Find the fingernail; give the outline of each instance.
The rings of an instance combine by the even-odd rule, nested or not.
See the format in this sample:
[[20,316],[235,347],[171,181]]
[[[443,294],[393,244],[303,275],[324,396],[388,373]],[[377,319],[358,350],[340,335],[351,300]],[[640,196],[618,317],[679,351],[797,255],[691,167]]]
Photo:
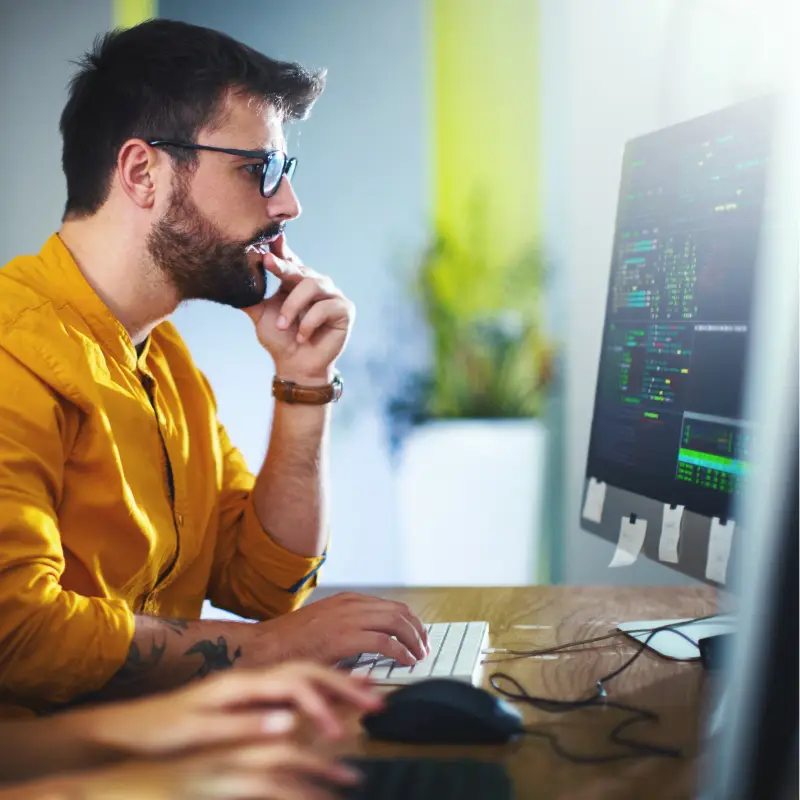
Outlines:
[[280,315],[277,321],[277,326],[282,329],[286,327],[287,323],[287,321],[285,317]]
[[273,734],[280,734],[287,733],[293,729],[295,724],[295,718],[292,712],[284,710],[276,710],[265,714],[262,718],[262,722],[261,727],[263,732]]
[[302,343],[305,341],[305,337],[301,334],[298,333],[296,339],[298,343]]

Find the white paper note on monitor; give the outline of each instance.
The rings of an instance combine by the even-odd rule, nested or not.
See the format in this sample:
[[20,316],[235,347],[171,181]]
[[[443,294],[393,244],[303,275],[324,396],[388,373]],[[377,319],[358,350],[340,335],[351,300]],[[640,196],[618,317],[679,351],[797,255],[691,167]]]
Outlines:
[[628,516],[622,518],[620,530],[620,535],[616,550],[608,567],[618,567],[629,566],[635,563],[644,543],[647,526],[647,521],[639,517],[632,522]]
[[602,516],[606,492],[607,484],[590,476],[589,483],[582,515],[583,518],[595,523],[600,524],[602,520]]
[[663,515],[662,529],[659,544],[659,557],[661,561],[677,564],[679,560],[678,553],[678,548],[680,537],[682,519],[685,507],[681,504],[673,508],[665,504]]
[[735,528],[735,521],[729,520],[725,523],[715,516],[712,520],[710,529],[706,573],[706,578],[721,583],[725,583],[733,533]]

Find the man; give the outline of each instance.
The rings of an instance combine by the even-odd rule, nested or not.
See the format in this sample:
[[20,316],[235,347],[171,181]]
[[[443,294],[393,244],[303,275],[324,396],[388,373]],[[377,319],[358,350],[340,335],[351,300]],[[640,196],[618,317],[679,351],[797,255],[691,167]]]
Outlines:
[[[0,636],[0,701],[29,709],[49,709],[81,697],[105,699],[164,689],[230,666],[265,666],[298,657],[330,664],[358,652],[380,652],[409,665],[426,654],[423,625],[404,605],[358,595],[339,595],[297,610],[313,588],[326,553],[325,474],[329,404],[342,389],[334,367],[350,333],[354,308],[330,280],[302,264],[287,246],[284,227],[301,212],[291,181],[296,161],[287,157],[284,124],[305,117],[323,88],[323,77],[294,64],[274,61],[215,31],[161,19],[103,37],[73,79],[61,122],[68,199],[62,229],[47,241],[38,256],[17,257],[0,271]],[[256,335],[275,362],[275,406],[268,455],[257,477],[250,474],[217,419],[212,391],[167,317],[182,301],[200,297],[247,311]],[[220,607],[262,622],[254,624],[198,620],[205,598]],[[267,272],[280,282],[277,293],[264,300]]]
[[273,800],[328,798],[342,794],[327,790],[352,785],[359,778],[350,768],[297,742],[312,732],[327,740],[340,738],[346,731],[339,713],[342,708],[362,712],[379,710],[383,703],[367,682],[314,664],[294,663],[271,669],[230,671],[168,693],[94,708],[68,711],[46,719],[0,722],[0,800],[67,797],[98,798],[164,797],[171,798],[269,798]]

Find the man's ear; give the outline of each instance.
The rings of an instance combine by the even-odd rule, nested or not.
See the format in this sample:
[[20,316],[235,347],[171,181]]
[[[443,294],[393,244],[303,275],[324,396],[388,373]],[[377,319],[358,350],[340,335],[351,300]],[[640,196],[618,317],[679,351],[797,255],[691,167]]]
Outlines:
[[123,144],[119,152],[117,162],[117,172],[121,187],[127,196],[142,209],[152,208],[155,202],[155,190],[159,177],[164,180],[163,169],[159,163],[159,153],[141,139],[130,139]]

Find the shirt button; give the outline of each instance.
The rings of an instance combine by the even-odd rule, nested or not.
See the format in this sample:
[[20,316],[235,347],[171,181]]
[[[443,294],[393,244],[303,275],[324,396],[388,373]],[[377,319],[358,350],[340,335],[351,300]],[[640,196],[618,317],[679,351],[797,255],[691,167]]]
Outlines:
[[179,526],[183,526],[184,522],[184,518],[182,514],[178,513],[176,513],[176,521],[178,525]]

